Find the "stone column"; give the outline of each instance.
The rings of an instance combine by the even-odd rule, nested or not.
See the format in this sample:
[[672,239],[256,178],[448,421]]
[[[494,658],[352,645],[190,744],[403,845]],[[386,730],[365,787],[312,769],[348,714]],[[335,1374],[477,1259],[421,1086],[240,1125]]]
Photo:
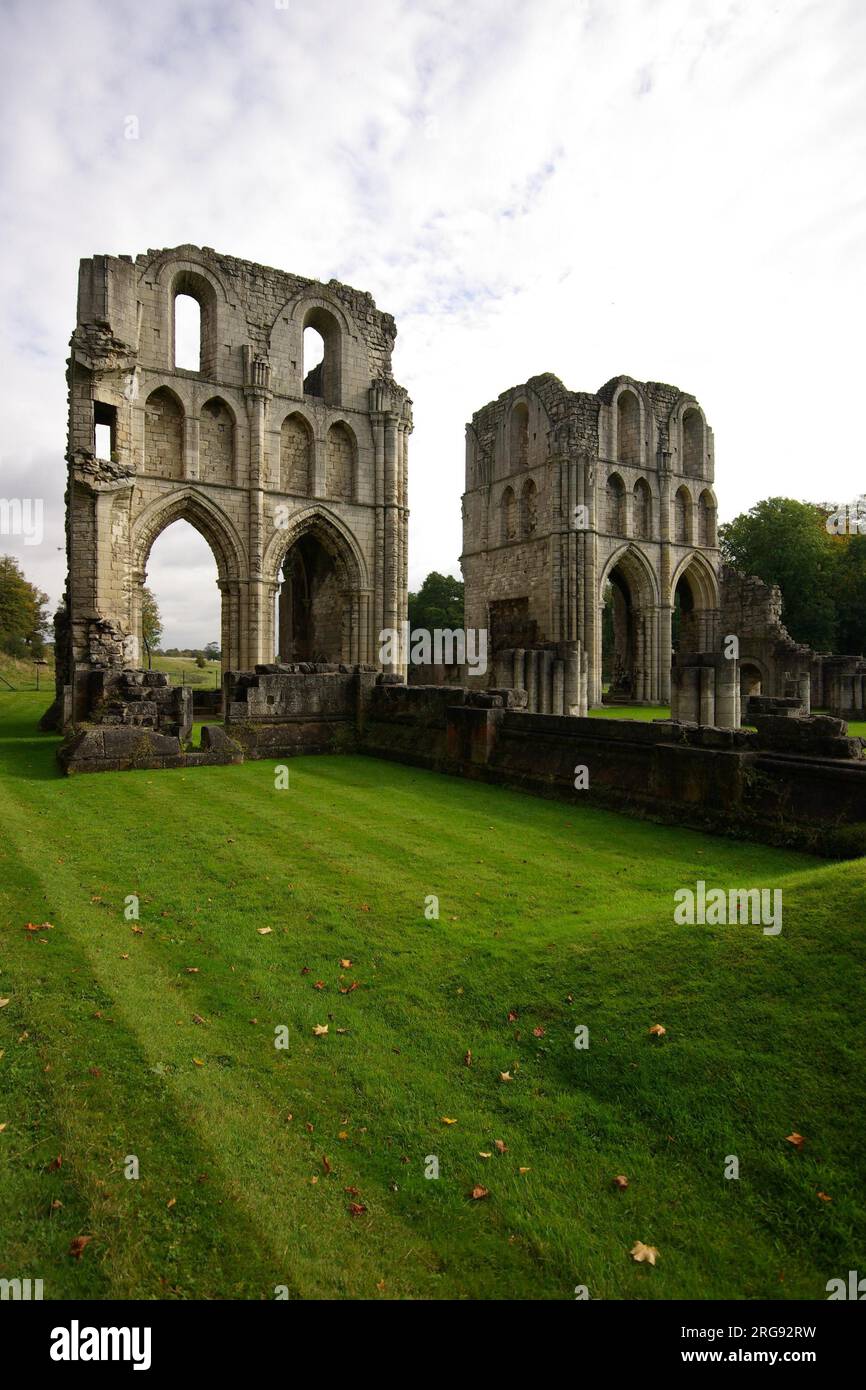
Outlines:
[[716,668],[716,684],[715,721],[718,726],[724,728],[739,728],[741,721],[741,705],[739,661],[721,657]]
[[515,689],[525,689],[525,662],[526,654],[524,649],[515,649],[513,656],[513,675],[512,684]]
[[525,662],[526,676],[526,685],[528,700],[527,709],[531,712],[536,712],[538,708],[538,677],[539,653],[535,650],[527,650]]
[[198,417],[184,414],[183,423],[182,458],[183,474],[184,480],[197,481],[200,476],[199,445],[200,431],[200,422]]
[[548,714],[552,712],[552,676],[553,654],[549,648],[544,648],[540,654],[541,660],[539,687],[539,711],[543,713]]
[[564,708],[564,687],[565,665],[564,660],[556,659],[553,663],[551,713],[561,715],[568,712]]
[[250,568],[247,600],[248,612],[246,651],[242,655],[243,662],[251,666],[272,659],[273,653],[265,647],[273,624],[266,614],[267,595],[263,572],[263,561],[265,526],[264,505],[264,457],[267,402],[271,399],[269,365],[264,358],[252,358],[248,349],[245,359],[246,382],[245,389],[250,438],[248,507],[249,511],[249,562]]

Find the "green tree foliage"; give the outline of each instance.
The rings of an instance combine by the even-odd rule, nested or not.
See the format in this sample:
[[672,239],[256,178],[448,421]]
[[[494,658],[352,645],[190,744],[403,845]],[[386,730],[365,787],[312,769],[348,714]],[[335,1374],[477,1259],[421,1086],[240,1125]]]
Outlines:
[[419,590],[408,594],[408,616],[411,627],[429,630],[438,629],[458,629],[464,626],[464,583],[451,575],[443,575],[435,571],[428,574]]
[[1,556],[0,561],[0,650],[18,658],[41,657],[44,651],[44,640],[48,625],[46,606],[49,598],[26,579],[17,560],[10,556]]
[[843,654],[866,654],[866,535],[851,535],[837,550],[835,594],[838,618],[837,650]]
[[143,588],[142,593],[142,636],[148,660],[148,669],[152,667],[152,654],[158,647],[163,634],[162,620],[155,597],[148,588]]
[[720,528],[720,542],[723,558],[743,573],[756,575],[769,584],[779,584],[783,599],[783,621],[794,638],[820,651],[836,651],[838,619],[835,585],[840,558],[850,546],[849,542],[841,545],[826,530],[826,511],[817,505],[779,497],[764,500]]

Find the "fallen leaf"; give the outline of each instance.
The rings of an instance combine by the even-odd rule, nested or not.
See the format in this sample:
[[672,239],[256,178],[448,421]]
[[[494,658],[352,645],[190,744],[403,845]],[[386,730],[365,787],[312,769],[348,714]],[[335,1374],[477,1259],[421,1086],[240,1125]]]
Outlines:
[[489,1196],[489,1190],[480,1185],[476,1185],[471,1191],[470,1195],[473,1200],[481,1200]]
[[467,1049],[463,1059],[464,1064],[468,1067],[470,1067],[472,1063],[472,1054],[471,1050]]
[[479,1151],[478,1156],[486,1161],[492,1157],[492,1152]]
[[515,1011],[509,1011],[507,1018],[507,1021],[510,1023],[517,1021],[519,1014]]
[[48,1171],[54,1171],[59,1170],[62,1166],[62,1155],[58,1155],[48,1166]]
[[494,1141],[496,1150],[501,1154],[507,1153],[507,1146],[503,1140],[498,1139]]
[[323,990],[325,987],[325,982],[320,980],[315,982],[314,983],[313,988],[317,990]]
[[530,1171],[530,1167],[526,1166],[521,1166],[518,1170],[521,1175],[528,1173]]
[[314,1132],[314,1127],[312,1123],[308,1121],[304,1124],[307,1132],[312,1133]]
[[96,1078],[101,1077],[102,1073],[101,1069],[95,1067],[89,1068],[89,1073]]
[[167,1203],[167,1208],[169,1209],[173,1208],[176,1204],[176,1198],[172,1197]]
[[348,969],[352,967],[353,962],[349,959],[341,959],[339,963],[342,969]]
[[187,967],[185,973],[200,973],[198,967]]
[[[830,1202],[833,1200],[831,1196],[823,1192],[819,1191],[817,1195],[819,1199],[824,1202]],[[4,1126],[0,1126],[1,1130]]]
[[205,1063],[203,1060],[194,1057],[193,1060],[195,1065],[200,1067],[204,1067]]
[[365,1213],[367,1209],[365,1205],[357,1202],[352,1202],[347,1209],[352,1216],[357,1216]]
[[192,1014],[192,1021],[196,1024],[203,1025],[205,1024],[205,1020],[201,1015],[197,1014]]
[[543,1026],[539,1026],[533,1029],[533,1034],[536,1038],[540,1038],[545,1036],[545,1030]]
[[143,935],[144,933],[143,929],[139,926],[133,926],[131,929],[134,934]]
[[786,1142],[788,1142],[798,1150],[802,1149],[805,1141],[803,1136],[796,1132],[794,1132],[786,1137]]
[[315,1036],[323,1036],[328,1034],[328,1024],[322,1025],[318,1024],[313,1027],[312,1031]]
[[329,1161],[327,1157],[323,1155],[322,1160],[323,1168],[326,1175],[330,1174],[332,1171],[332,1166]]
[[666,1034],[666,1028],[660,1024],[655,1024],[649,1028],[648,1033],[655,1036],[662,1036]]
[[500,1080],[503,1082],[509,1082],[513,1080],[512,1074],[508,1071],[500,1072]]
[[621,1174],[614,1176],[612,1182],[618,1189],[623,1190],[629,1186],[629,1181],[626,1175]]
[[10,1001],[9,998],[0,998],[0,1007],[4,1007],[9,1004]]
[[447,1117],[447,1116],[441,1117],[443,1123],[447,1125],[452,1125],[458,1122],[456,1118]]
[[8,1121],[3,1123],[0,1123],[0,1133],[1,1133],[6,1129]]
[[645,1262],[654,1266],[656,1262],[659,1252],[655,1247],[649,1246],[640,1241],[636,1241],[632,1249],[629,1253],[636,1262]]
[[346,1141],[348,1138],[348,1132],[344,1130],[341,1130],[338,1135],[338,1139],[341,1141]]
[[92,1236],[77,1236],[72,1240],[68,1254],[77,1259],[81,1259],[80,1258],[86,1246],[93,1238]]
[[345,1193],[351,1196],[359,1196],[359,1191],[356,1187],[352,1186],[348,1186],[344,1188]]
[[261,927],[256,929],[258,934],[263,935],[272,934],[273,929],[270,927]]

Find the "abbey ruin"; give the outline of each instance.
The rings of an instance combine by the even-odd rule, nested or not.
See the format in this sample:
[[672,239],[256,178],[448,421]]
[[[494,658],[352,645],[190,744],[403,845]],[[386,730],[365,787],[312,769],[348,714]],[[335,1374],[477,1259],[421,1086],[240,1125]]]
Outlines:
[[[829,813],[839,822],[866,821],[866,760],[842,721],[865,709],[866,661],[821,654],[795,642],[782,625],[779,591],[725,568],[718,548],[713,432],[696,397],[669,385],[617,376],[595,393],[570,391],[552,374],[533,377],[477,411],[467,427],[462,566],[465,578],[465,627],[486,633],[493,671],[437,671],[431,688],[401,658],[382,665],[382,635],[403,625],[407,613],[408,453],[412,403],[390,369],[396,326],[368,295],[333,280],[324,284],[189,245],[138,255],[83,259],[68,369],[67,591],[56,624],[57,699],[45,722],[67,733],[59,757],[66,771],[185,766],[347,748],[553,791],[571,786],[571,769],[581,750],[594,766],[593,795],[619,807],[713,822],[721,789],[740,820],[773,835],[784,820],[806,828]],[[192,748],[193,693],[143,666],[141,600],[155,538],[179,518],[193,524],[214,552],[222,601],[223,689],[199,748]],[[185,295],[199,306],[200,344],[195,367],[177,365],[177,301]],[[605,702],[671,706],[671,716],[649,725],[584,717]],[[304,330],[321,334],[324,357],[311,368],[304,361]],[[741,729],[746,700],[752,729]]]

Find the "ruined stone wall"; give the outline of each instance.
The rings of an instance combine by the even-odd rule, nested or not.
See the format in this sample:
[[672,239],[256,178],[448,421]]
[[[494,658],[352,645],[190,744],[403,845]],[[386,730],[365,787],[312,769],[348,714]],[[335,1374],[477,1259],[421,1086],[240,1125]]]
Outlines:
[[556,377],[546,373],[508,391],[474,414],[466,429],[466,488],[463,499],[463,565],[467,627],[495,627],[497,610],[522,604],[543,645],[580,641],[588,654],[590,704],[600,704],[602,685],[602,617],[605,586],[614,575],[627,595],[629,687],[634,699],[664,703],[670,698],[671,616],[677,591],[700,617],[690,625],[701,642],[716,641],[719,601],[713,437],[697,399],[672,386],[617,376],[594,394],[568,391]]
[[[151,544],[167,525],[184,518],[199,530],[213,550],[222,598],[222,645],[226,664],[239,668],[274,657],[274,611],[284,557],[301,536],[312,535],[333,564],[340,618],[329,625],[330,656],[349,661],[374,660],[382,627],[394,627],[405,618],[407,582],[408,450],[412,404],[391,374],[394,320],[377,310],[371,296],[334,281],[325,284],[188,245],[132,257],[97,256],[80,263],[78,318],[69,359],[67,666],[72,683],[94,667],[92,629],[114,633],[116,647],[108,662],[118,668],[138,663],[141,650],[141,596]],[[182,293],[197,299],[201,315],[201,353],[198,371],[175,367],[175,299]],[[304,378],[303,333],[308,325],[321,333],[326,351],[320,372]],[[95,457],[95,425],[111,425],[110,459]]]

